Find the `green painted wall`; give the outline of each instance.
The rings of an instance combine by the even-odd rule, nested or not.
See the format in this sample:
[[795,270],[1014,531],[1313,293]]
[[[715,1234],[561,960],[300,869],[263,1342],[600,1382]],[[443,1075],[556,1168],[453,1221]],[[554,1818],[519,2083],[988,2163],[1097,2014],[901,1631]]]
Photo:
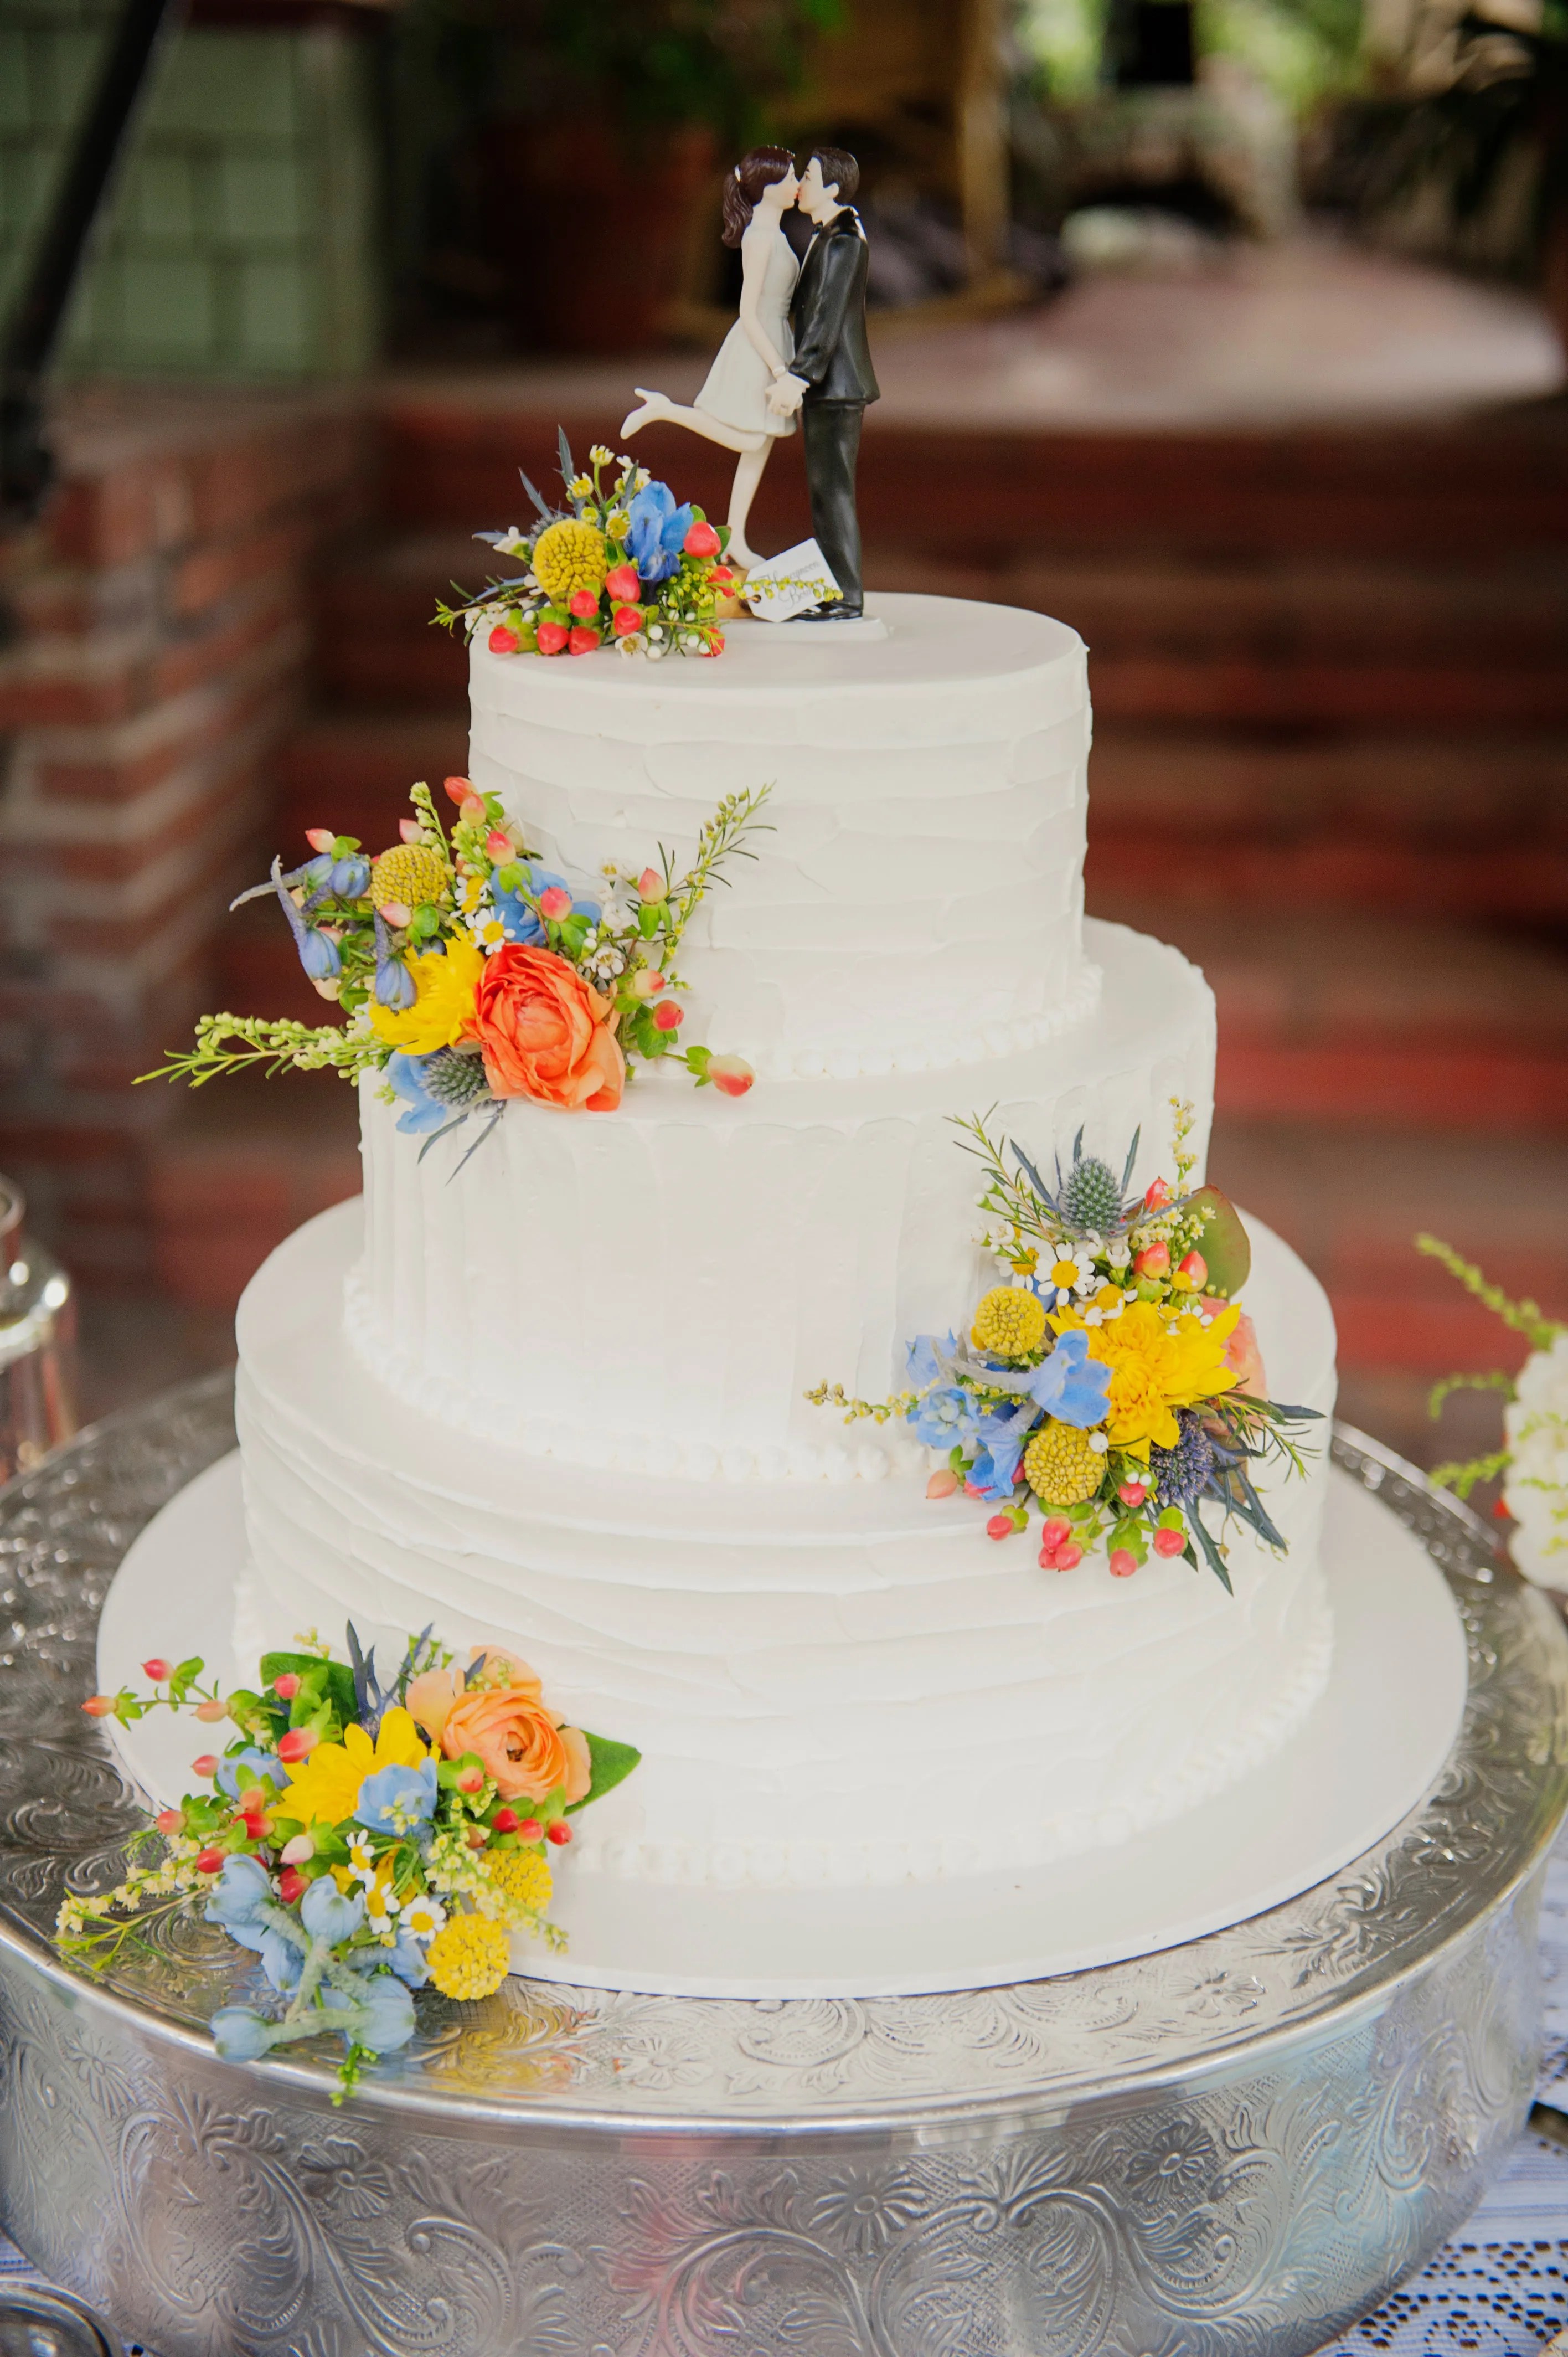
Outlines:
[[[381,274],[369,46],[333,27],[290,31],[182,30],[165,50],[130,153],[105,212],[70,323],[60,365],[67,374],[167,374],[278,379],[352,373],[374,359],[379,342]],[[109,13],[99,0],[0,0],[0,310],[9,300],[91,83]]]

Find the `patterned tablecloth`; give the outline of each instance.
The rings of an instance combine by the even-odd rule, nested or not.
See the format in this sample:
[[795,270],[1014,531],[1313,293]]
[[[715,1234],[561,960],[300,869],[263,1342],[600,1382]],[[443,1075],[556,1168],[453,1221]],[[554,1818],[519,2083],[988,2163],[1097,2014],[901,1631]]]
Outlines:
[[[1328,2357],[1534,2357],[1568,2329],[1568,2146],[1529,2132],[1522,2137],[1509,2167],[1462,2231],[1387,2303],[1322,2353]],[[1562,2115],[1563,2137],[1568,2139],[1568,1831],[1564,1827],[1549,1869],[1542,1924],[1542,1964],[1546,2005],[1546,2042],[1537,2095]],[[20,2252],[0,2233],[0,2280],[41,2281]],[[154,2357],[134,2343],[126,2357]]]

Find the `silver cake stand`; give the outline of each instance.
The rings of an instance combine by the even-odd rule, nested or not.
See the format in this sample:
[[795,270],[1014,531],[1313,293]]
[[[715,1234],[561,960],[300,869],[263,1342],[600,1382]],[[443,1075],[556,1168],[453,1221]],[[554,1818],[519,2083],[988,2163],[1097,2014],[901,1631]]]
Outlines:
[[1417,2267],[1466,2215],[1505,2156],[1530,2107],[1538,2034],[1536,1921],[1545,1851],[1568,1802],[1568,1640],[1551,1604],[1500,1566],[1483,1526],[1365,1437],[1340,1431],[1336,1458],[1423,1541],[1449,1581],[1469,1640],[1470,1696],[1459,1739],[1429,1798],[1362,1859],[1297,1900],[1188,1946],[1066,1978],[945,1996],[766,2003],[617,1996],[518,1982],[477,2008],[422,1998],[421,2037],[335,2110],[332,2054],[225,2067],[203,2028],[246,1973],[223,1935],[189,1923],[102,1984],[63,1966],[48,1943],[60,1893],[111,1886],[137,1803],[79,1701],[93,1683],[93,1633],[105,1589],[132,1538],[181,1485],[233,1444],[225,1378],[94,1428],[0,1499],[0,2218],[38,2265],[164,2357],[1290,2357],[1319,2347]]

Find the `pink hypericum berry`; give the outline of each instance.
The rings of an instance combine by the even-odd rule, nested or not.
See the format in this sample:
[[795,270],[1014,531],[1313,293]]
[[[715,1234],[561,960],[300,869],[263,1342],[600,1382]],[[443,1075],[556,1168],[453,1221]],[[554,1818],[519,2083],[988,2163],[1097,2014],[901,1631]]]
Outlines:
[[381,914],[385,924],[394,929],[406,928],[412,921],[413,909],[406,904],[388,899],[381,904]]
[[284,1867],[279,1878],[279,1896],[285,1906],[295,1905],[308,1887],[308,1878],[292,1865]]
[[1138,1567],[1136,1557],[1130,1549],[1119,1548],[1112,1552],[1109,1560],[1109,1568],[1112,1577],[1122,1578],[1132,1577]]
[[999,1512],[991,1517],[986,1523],[986,1534],[993,1540],[1002,1540],[1015,1534],[1015,1525],[1010,1513]]
[[282,1700],[292,1701],[299,1691],[300,1678],[296,1673],[282,1673],[274,1681],[274,1691]]
[[749,1092],[755,1082],[755,1071],[745,1060],[735,1056],[714,1056],[710,1059],[707,1070],[710,1082],[723,1092],[737,1098]]
[[585,621],[595,617],[598,609],[598,597],[596,592],[584,588],[572,594],[568,600],[568,609],[576,619]]
[[505,655],[515,654],[519,649],[520,641],[517,633],[506,626],[498,624],[491,629],[487,642],[490,651]]
[[1187,1542],[1184,1532],[1169,1527],[1161,1527],[1154,1534],[1153,1545],[1156,1554],[1165,1558],[1169,1558],[1181,1555]]
[[1168,1245],[1162,1240],[1152,1243],[1135,1255],[1133,1262],[1134,1275],[1163,1278],[1168,1275],[1171,1264]]
[[580,622],[569,634],[568,646],[570,654],[575,657],[587,655],[596,651],[601,643],[598,630]]
[[928,1500],[942,1500],[953,1496],[959,1488],[958,1476],[950,1469],[942,1469],[931,1474],[928,1481],[926,1494]]
[[501,1834],[509,1834],[516,1831],[520,1822],[515,1812],[509,1807],[504,1807],[497,1812],[491,1822],[491,1831]]
[[459,815],[467,823],[476,824],[483,821],[486,815],[484,801],[471,790],[469,793],[459,805]]
[[196,1706],[193,1716],[201,1723],[209,1725],[220,1722],[228,1717],[228,1704],[220,1697],[209,1697],[204,1699]]
[[171,1676],[173,1664],[161,1657],[153,1657],[142,1663],[143,1674],[156,1684],[160,1684]]
[[1207,1280],[1208,1275],[1207,1264],[1200,1253],[1194,1249],[1187,1254],[1178,1265],[1177,1275],[1186,1280],[1194,1289],[1200,1289]]
[[548,887],[541,895],[539,904],[540,911],[548,920],[559,922],[571,914],[572,898],[570,892],[562,887]]
[[572,1827],[563,1820],[556,1820],[548,1826],[546,1833],[547,1840],[558,1846],[568,1845],[574,1837]]
[[115,1697],[105,1694],[98,1694],[89,1697],[80,1706],[85,1714],[97,1718],[112,1715],[115,1707]]
[[280,1853],[284,1867],[295,1867],[305,1865],[315,1854],[315,1845],[311,1835],[303,1833],[290,1839]]
[[674,1001],[665,1000],[655,1006],[652,1011],[654,1024],[660,1031],[671,1032],[678,1028],[684,1018],[684,1011]]
[[641,969],[634,975],[632,986],[636,996],[644,1000],[655,997],[664,987],[664,978],[660,972],[650,969]]
[[218,1757],[210,1753],[205,1753],[197,1757],[192,1762],[192,1771],[200,1778],[209,1779],[215,1776],[219,1764]]
[[467,1836],[467,1846],[474,1850],[479,1850],[487,1846],[489,1839],[488,1830],[484,1826],[474,1825],[469,1827]]
[[216,1847],[209,1846],[199,1852],[195,1861],[196,1869],[202,1874],[212,1875],[220,1872],[225,1861],[226,1853]]
[[1163,1178],[1156,1178],[1148,1187],[1143,1199],[1144,1208],[1150,1211],[1156,1211],[1167,1206],[1172,1200],[1170,1189]]
[[1143,1504],[1148,1493],[1147,1485],[1137,1480],[1131,1479],[1124,1481],[1119,1486],[1118,1494],[1120,1501],[1128,1507],[1135,1509]]
[[542,1828],[539,1820],[530,1817],[518,1824],[515,1829],[520,1840],[525,1843],[536,1843],[542,1838]]
[[156,1829],[166,1835],[177,1834],[183,1829],[185,1823],[185,1814],[182,1809],[171,1807],[159,1812],[155,1820]]
[[417,844],[421,839],[423,830],[421,822],[414,818],[403,818],[399,821],[399,833],[401,841],[404,844]]
[[634,604],[640,598],[641,584],[636,566],[628,562],[613,567],[606,576],[604,587],[613,601]]
[[643,870],[638,878],[637,887],[639,897],[644,902],[660,903],[667,898],[667,883],[661,872],[649,867]]
[[1054,1549],[1058,1547],[1071,1538],[1071,1523],[1064,1518],[1053,1515],[1046,1521],[1042,1528],[1041,1540],[1044,1546]]
[[467,1794],[472,1794],[483,1789],[485,1779],[482,1769],[476,1767],[461,1770],[456,1779],[457,1789]]
[[1077,1542],[1069,1540],[1057,1547],[1054,1552],[1054,1567],[1064,1572],[1076,1567],[1082,1560],[1083,1549]]
[[642,627],[644,618],[639,605],[624,603],[616,607],[613,612],[611,624],[612,633],[618,639],[627,638],[637,633]]
[[306,839],[315,852],[329,855],[334,850],[337,838],[333,830],[320,827],[306,829]]
[[513,855],[514,847],[509,835],[499,829],[492,829],[487,834],[485,840],[485,852],[492,861],[502,863],[510,861]]
[[721,545],[718,533],[713,525],[704,520],[697,520],[688,529],[682,545],[684,554],[702,558],[714,557],[719,554]]
[[564,651],[571,634],[565,625],[548,621],[538,624],[536,641],[539,652],[546,656],[557,656]]
[[459,805],[473,795],[474,791],[470,780],[465,776],[451,775],[444,780],[444,789],[452,801]]
[[277,1747],[278,1759],[285,1764],[292,1764],[306,1758],[317,1747],[320,1740],[318,1730],[309,1727],[299,1727],[286,1730],[279,1740]]

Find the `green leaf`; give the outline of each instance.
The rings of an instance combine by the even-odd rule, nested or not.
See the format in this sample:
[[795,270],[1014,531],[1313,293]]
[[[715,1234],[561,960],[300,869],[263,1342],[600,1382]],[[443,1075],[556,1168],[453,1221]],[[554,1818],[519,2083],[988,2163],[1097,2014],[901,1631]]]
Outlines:
[[190,1657],[177,1664],[173,1672],[171,1683],[189,1684],[200,1674],[205,1665],[201,1657]]
[[329,1697],[338,1718],[346,1726],[354,1719],[356,1708],[352,1671],[347,1663],[323,1661],[318,1654],[279,1651],[263,1656],[259,1668],[263,1685],[270,1687],[279,1674],[296,1674],[303,1683],[291,1708],[291,1724],[301,1724],[304,1719],[295,1717],[295,1709],[304,1705],[303,1717],[307,1719],[321,1698]]
[[660,918],[662,903],[642,902],[638,910],[638,928],[643,938],[651,938],[659,929]]
[[591,1769],[591,1786],[583,1800],[569,1805],[566,1814],[574,1813],[603,1796],[623,1781],[639,1763],[642,1754],[634,1747],[583,1730],[589,1748]]

